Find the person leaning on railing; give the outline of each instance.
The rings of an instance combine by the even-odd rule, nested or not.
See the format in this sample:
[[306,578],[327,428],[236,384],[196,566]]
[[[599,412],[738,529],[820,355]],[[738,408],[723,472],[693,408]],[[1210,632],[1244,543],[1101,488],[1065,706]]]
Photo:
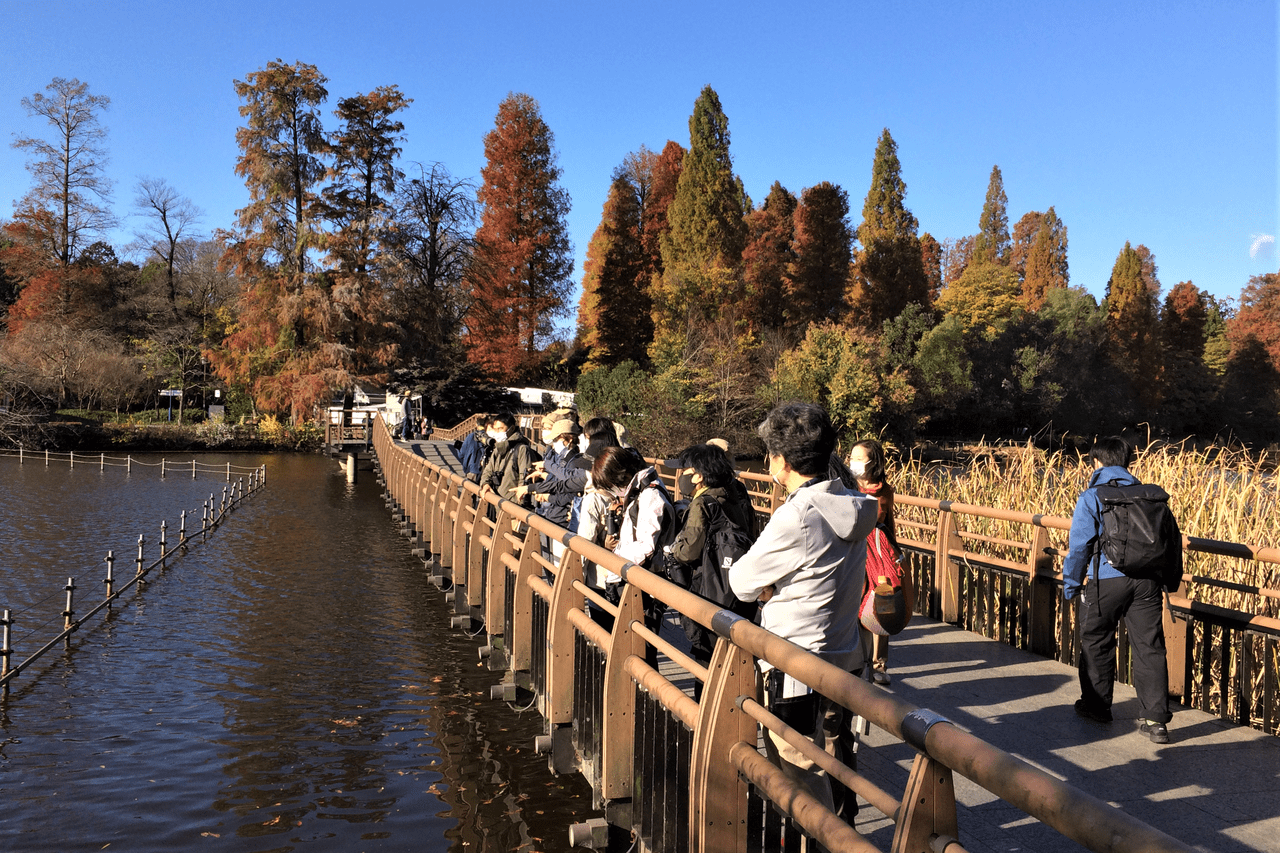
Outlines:
[[[899,552],[894,513],[894,488],[887,482],[884,450],[880,442],[873,439],[867,439],[856,442],[850,451],[849,468],[861,491],[877,499],[878,505],[877,525],[882,527],[895,552]],[[863,627],[861,631],[861,639],[867,659],[871,663],[871,679],[878,684],[887,685],[891,682],[887,671],[888,637],[871,631]],[[868,577],[867,583],[874,588],[877,579]]]
[[[733,593],[743,601],[762,601],[759,625],[849,672],[861,664],[859,637],[859,595],[865,580],[866,537],[876,525],[877,505],[875,499],[850,490],[840,479],[827,479],[828,464],[836,443],[836,434],[824,409],[813,404],[787,403],[772,410],[757,430],[766,448],[769,475],[789,493],[784,503],[776,509],[752,548],[730,568],[729,579]],[[826,737],[821,724],[832,703],[792,677],[765,666],[766,698],[776,715],[823,748]],[[823,771],[771,731],[765,743],[786,774],[805,785],[819,801],[834,811],[831,786]]]

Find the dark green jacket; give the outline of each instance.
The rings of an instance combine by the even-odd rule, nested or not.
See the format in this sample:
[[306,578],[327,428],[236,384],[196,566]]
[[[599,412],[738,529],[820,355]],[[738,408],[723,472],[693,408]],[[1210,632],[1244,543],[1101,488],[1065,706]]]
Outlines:
[[754,540],[757,532],[755,514],[745,489],[739,482],[735,481],[726,488],[708,489],[696,495],[689,504],[685,524],[671,545],[671,554],[678,562],[698,565],[702,559],[706,536],[707,502],[712,501],[718,502],[726,515]]

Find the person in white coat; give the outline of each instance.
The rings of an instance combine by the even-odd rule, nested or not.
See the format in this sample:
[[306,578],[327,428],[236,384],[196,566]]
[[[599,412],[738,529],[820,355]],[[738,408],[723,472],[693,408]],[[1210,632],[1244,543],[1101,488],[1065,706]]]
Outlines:
[[[854,670],[861,661],[858,612],[865,576],[866,538],[877,522],[877,500],[848,488],[838,479],[827,479],[828,463],[836,443],[836,434],[824,409],[812,404],[790,403],[774,408],[757,430],[766,448],[769,475],[789,493],[785,502],[777,509],[753,546],[730,568],[729,583],[739,600],[761,602],[760,625],[843,669]],[[824,747],[823,719],[830,703],[793,678],[770,668],[765,671],[767,700],[776,715]],[[784,771],[803,784],[829,808],[834,808],[829,779],[808,759],[771,732],[768,740]]]

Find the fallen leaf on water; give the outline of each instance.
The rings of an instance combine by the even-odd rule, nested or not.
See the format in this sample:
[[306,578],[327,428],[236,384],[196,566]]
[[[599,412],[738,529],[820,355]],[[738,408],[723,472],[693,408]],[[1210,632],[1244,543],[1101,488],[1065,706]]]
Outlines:
[[220,834],[206,831],[201,833],[201,837],[209,837],[220,838]]

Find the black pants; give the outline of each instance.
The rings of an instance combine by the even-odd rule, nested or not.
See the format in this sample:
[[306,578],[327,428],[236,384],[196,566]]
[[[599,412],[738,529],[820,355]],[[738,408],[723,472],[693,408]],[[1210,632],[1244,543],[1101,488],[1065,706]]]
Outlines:
[[1081,593],[1078,613],[1081,631],[1081,647],[1079,674],[1082,697],[1086,705],[1095,710],[1111,710],[1116,664],[1117,626],[1124,619],[1132,652],[1134,682],[1142,718],[1166,724],[1171,720],[1168,697],[1168,675],[1163,620],[1163,595],[1161,581],[1123,577],[1102,579],[1087,584]]

